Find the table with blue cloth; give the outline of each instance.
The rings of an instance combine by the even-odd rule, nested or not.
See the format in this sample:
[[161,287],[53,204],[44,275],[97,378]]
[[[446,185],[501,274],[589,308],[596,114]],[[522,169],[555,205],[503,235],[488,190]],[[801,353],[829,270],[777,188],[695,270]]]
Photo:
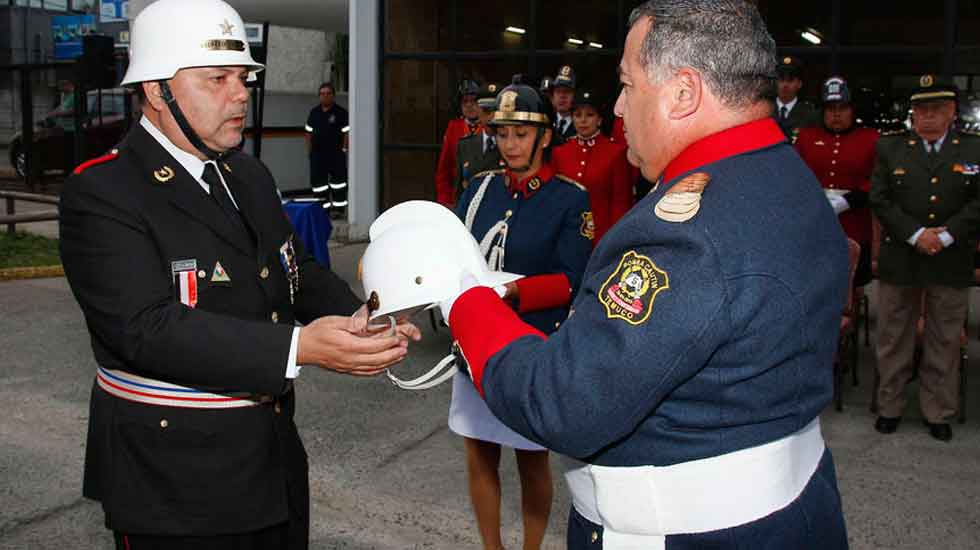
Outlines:
[[328,246],[328,242],[332,232],[332,224],[327,212],[322,206],[322,202],[316,201],[290,200],[283,203],[283,207],[299,238],[304,246],[323,267],[330,267],[330,262]]

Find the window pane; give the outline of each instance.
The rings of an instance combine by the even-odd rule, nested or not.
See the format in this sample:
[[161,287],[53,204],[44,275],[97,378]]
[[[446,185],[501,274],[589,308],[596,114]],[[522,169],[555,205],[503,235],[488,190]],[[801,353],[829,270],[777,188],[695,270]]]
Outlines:
[[44,4],[44,8],[49,10],[56,11],[66,11],[68,6],[68,0],[43,0]]
[[458,30],[457,49],[461,51],[516,50],[528,48],[526,32],[528,28],[530,3],[526,0],[495,0],[491,2],[473,2],[464,0],[457,3],[458,16],[457,25]]
[[[620,47],[618,34],[620,27],[625,28],[626,20],[617,13],[618,3],[614,1],[600,0],[569,2],[565,0],[541,0],[537,14],[538,26],[537,48],[553,50],[558,49],[585,50],[600,47],[616,49]],[[569,39],[582,42],[572,44]]]
[[[758,4],[760,12],[766,23],[770,33],[779,47],[796,47],[813,46],[815,40],[820,39],[820,45],[827,45],[831,40],[831,3],[824,0],[798,0],[790,3],[783,0],[760,0]],[[803,36],[809,36],[809,40]]]
[[381,205],[382,209],[386,209],[399,203],[414,199],[435,200],[434,172],[438,157],[438,151],[397,151],[389,150],[383,152],[383,168],[384,172]]
[[[495,83],[500,87],[509,85],[514,74],[527,74],[527,57],[520,57],[500,58],[491,60],[469,61],[459,61],[457,71],[460,78],[473,79],[482,85],[489,82]],[[458,116],[458,109],[453,116]]]
[[384,143],[439,144],[448,121],[455,97],[454,86],[449,80],[448,66],[445,62],[414,60],[390,60],[385,63],[384,80]]
[[[841,43],[845,45],[863,45],[872,46],[894,44],[925,46],[942,46],[944,41],[944,13],[943,2],[935,1],[925,4],[918,0],[892,0],[884,4],[877,2],[859,2],[851,1],[841,2],[842,17],[841,26],[842,31]],[[961,6],[967,2],[960,2]]]
[[450,42],[450,2],[437,0],[389,0],[387,4],[386,17],[386,49],[390,52],[423,52],[447,50],[453,49]]
[[973,1],[959,1],[957,11],[957,31],[956,36],[958,45],[976,45],[980,44],[980,3]]

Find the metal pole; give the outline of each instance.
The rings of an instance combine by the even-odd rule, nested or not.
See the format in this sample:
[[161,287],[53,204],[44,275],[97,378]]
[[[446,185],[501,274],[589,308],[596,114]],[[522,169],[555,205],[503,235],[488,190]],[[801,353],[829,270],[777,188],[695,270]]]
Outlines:
[[25,165],[25,180],[28,188],[36,192],[35,186],[36,182],[33,166],[33,156],[32,151],[34,147],[33,136],[33,102],[31,80],[31,69],[29,65],[25,64],[21,69],[21,95],[22,129]]
[[[6,215],[11,216],[15,214],[15,204],[13,198],[8,197],[6,200]],[[7,224],[7,231],[9,235],[14,235],[16,231],[16,223],[11,222]]]

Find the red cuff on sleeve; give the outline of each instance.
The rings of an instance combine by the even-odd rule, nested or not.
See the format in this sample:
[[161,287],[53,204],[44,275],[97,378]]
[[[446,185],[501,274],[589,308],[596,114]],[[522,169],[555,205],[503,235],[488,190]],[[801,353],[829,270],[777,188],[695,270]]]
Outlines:
[[500,298],[494,290],[486,287],[474,287],[463,293],[455,302],[450,313],[449,325],[454,338],[458,343],[467,361],[470,373],[478,392],[483,396],[482,377],[487,361],[496,353],[520,337],[532,335],[547,339],[543,333],[523,322]]
[[526,277],[515,281],[518,288],[519,312],[524,313],[558,307],[566,305],[570,302],[571,294],[571,288],[567,276],[562,273]]

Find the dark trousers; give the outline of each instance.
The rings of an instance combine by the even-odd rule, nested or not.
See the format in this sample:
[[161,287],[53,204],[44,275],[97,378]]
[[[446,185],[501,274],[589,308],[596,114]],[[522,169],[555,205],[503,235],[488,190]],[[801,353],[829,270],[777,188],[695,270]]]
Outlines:
[[[742,549],[765,550],[847,550],[848,544],[834,464],[830,451],[826,450],[816,471],[799,497],[788,506],[756,521],[728,529],[696,534],[668,535],[666,539],[666,550],[735,550]],[[566,547],[570,550],[602,550],[602,526],[592,523],[577,513],[573,507],[570,513]]]
[[307,547],[305,542],[300,546],[290,544],[289,523],[284,523],[249,533],[201,537],[187,536],[166,536],[114,533],[116,550],[291,550]]

